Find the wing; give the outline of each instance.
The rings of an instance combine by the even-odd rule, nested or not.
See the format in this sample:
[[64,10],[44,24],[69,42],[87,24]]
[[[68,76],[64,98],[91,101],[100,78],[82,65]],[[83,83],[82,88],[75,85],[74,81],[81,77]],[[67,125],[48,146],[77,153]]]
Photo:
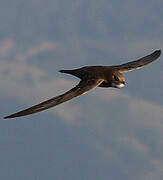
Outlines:
[[43,102],[37,105],[33,106],[29,108],[16,113],[12,114],[8,116],[4,117],[5,119],[9,118],[13,118],[17,117],[24,116],[35,113],[42,111],[60,104],[69,100],[75,97],[79,96],[96,87],[102,83],[104,81],[101,79],[91,79],[89,80],[84,80],[80,81],[78,85],[67,92],[61,95],[57,96],[53,98]]
[[123,64],[115,66],[111,66],[120,72],[123,72],[121,73],[125,72],[134,71],[132,70],[138,69],[150,63],[158,58],[161,54],[161,50],[157,50],[155,51],[151,54],[139,59],[135,61],[130,62]]

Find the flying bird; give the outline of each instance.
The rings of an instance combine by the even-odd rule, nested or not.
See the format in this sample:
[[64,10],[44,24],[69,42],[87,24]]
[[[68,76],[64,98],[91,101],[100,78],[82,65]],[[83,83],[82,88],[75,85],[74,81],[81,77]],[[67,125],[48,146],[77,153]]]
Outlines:
[[83,94],[92,89],[98,87],[108,87],[121,88],[125,86],[125,78],[122,73],[128,72],[137,69],[141,68],[157,59],[161,54],[161,50],[157,50],[152,53],[135,61],[130,62],[119,65],[111,66],[86,66],[81,68],[70,70],[60,70],[61,73],[65,73],[73,75],[81,79],[78,85],[77,85],[70,90],[63,94],[52,98],[39,104],[33,106],[24,110],[18,112],[5,117],[4,116],[5,119],[9,118],[13,118],[17,117],[24,116],[42,111],[60,104],[72,99]]

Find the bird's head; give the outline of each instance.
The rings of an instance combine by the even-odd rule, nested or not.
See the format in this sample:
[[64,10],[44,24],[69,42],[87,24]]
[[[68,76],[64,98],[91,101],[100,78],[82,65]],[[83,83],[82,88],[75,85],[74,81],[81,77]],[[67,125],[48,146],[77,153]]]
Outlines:
[[114,71],[112,74],[111,85],[112,87],[117,88],[121,88],[125,86],[125,78],[122,73],[118,72],[119,71]]

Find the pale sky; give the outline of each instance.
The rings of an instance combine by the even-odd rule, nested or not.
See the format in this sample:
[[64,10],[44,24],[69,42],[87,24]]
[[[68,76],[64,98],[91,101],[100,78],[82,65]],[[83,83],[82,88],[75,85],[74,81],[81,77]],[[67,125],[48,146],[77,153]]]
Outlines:
[[29,116],[10,120],[3,120],[3,116],[5,116],[65,92],[78,83],[78,79],[69,75],[58,73],[60,69],[69,69],[89,65],[107,65],[118,64],[134,60],[151,53],[155,50],[163,48],[163,0],[153,0],[118,1],[110,0],[71,0],[67,1],[59,0],[1,0],[0,13],[0,107],[0,179],[7,180],[83,180],[87,179],[102,180],[146,180],[163,179],[163,55],[156,61],[142,69],[125,74],[127,85],[124,89],[102,88],[97,88],[85,95],[46,111]]

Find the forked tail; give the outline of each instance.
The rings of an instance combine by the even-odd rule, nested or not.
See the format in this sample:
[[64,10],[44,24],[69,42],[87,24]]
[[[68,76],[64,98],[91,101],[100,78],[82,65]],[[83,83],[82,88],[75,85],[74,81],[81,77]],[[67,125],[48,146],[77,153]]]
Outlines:
[[75,76],[79,78],[83,77],[82,76],[81,71],[81,69],[76,69],[72,70],[61,70],[58,72],[70,74]]

